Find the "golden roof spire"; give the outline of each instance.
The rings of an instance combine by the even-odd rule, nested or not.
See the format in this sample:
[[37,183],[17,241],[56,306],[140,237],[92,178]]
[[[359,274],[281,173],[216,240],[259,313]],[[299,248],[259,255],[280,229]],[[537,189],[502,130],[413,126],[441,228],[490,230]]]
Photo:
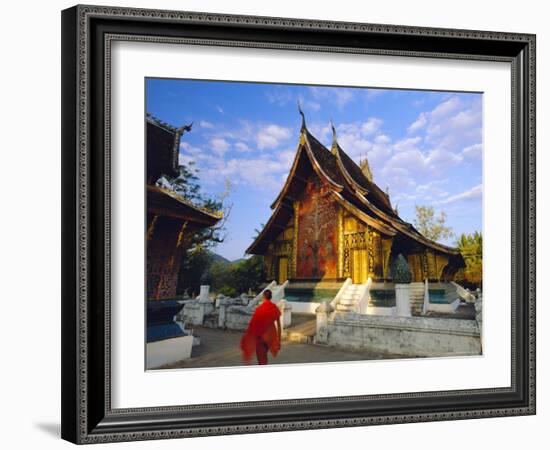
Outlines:
[[297,103],[298,107],[299,114],[303,117],[302,118],[301,130],[305,130],[306,128],[306,124],[305,115],[301,108],[300,100],[298,99]]
[[337,136],[336,131],[332,118],[330,119],[330,123],[332,131],[332,143],[331,152],[335,155],[336,155],[338,147]]
[[359,167],[360,165],[361,170],[367,179],[372,182],[373,180],[373,175],[367,158],[365,157],[366,158],[360,160]]

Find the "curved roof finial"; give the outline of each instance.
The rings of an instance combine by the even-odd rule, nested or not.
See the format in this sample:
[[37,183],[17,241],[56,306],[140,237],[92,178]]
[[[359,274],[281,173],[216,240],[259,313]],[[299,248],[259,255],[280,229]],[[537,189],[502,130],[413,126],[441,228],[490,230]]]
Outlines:
[[305,115],[301,108],[301,104],[299,99],[298,98],[297,104],[299,113],[302,117],[302,122],[301,129],[306,129],[306,126]]
[[192,122],[188,125],[184,125],[178,128],[177,131],[181,134],[183,134],[185,132],[190,132],[192,128],[193,124],[193,122]]
[[336,154],[338,146],[336,129],[335,128],[334,123],[332,117],[330,120],[330,124],[332,131],[332,143],[331,150],[333,154]]

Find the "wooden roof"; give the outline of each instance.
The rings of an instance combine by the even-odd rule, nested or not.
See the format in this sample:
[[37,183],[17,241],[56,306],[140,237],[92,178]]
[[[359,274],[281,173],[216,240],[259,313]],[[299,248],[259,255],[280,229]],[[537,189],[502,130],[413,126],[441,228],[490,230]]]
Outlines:
[[213,212],[198,206],[173,191],[156,186],[147,185],[147,211],[150,213],[174,218],[186,221],[204,227],[215,225],[222,217],[222,213]]
[[311,134],[303,121],[298,148],[289,174],[281,191],[271,206],[274,211],[268,222],[245,253],[264,254],[269,244],[284,228],[293,213],[292,206],[293,201],[298,199],[313,168],[315,172],[329,187],[336,200],[354,216],[389,236],[400,234],[434,250],[451,255],[459,255],[458,249],[440,244],[425,237],[415,229],[413,225],[402,220],[392,207],[389,197],[372,181],[365,176],[360,168],[345,152],[334,139],[333,148],[331,152]]

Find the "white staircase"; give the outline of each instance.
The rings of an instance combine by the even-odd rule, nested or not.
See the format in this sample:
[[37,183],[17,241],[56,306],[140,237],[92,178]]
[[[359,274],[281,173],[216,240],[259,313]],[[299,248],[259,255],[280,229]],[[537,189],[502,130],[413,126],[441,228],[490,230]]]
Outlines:
[[288,286],[289,282],[287,279],[283,284],[278,285],[276,281],[273,281],[266,286],[256,297],[249,302],[247,306],[249,309],[253,308],[259,304],[263,297],[263,293],[266,289],[270,289],[272,292],[272,302],[276,303],[283,299],[285,294],[285,288]]
[[358,312],[358,304],[361,298],[365,286],[360,284],[351,284],[346,287],[343,293],[336,306],[336,311],[349,312]]
[[411,311],[413,316],[418,316],[422,315],[422,311],[424,302],[425,288],[425,282],[411,282],[410,285],[410,297]]

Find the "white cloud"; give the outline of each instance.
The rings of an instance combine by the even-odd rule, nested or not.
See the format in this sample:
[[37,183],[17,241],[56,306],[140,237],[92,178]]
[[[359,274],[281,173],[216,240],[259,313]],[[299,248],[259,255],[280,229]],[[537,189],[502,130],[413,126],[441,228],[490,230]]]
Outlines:
[[353,90],[348,88],[327,88],[314,86],[310,86],[308,90],[309,93],[314,100],[318,102],[324,100],[331,104],[336,106],[340,109],[347,105],[349,103],[355,98]]
[[291,135],[290,129],[286,128],[273,124],[261,128],[256,135],[256,144],[260,150],[277,147],[283,142],[289,139]]
[[229,144],[225,139],[221,138],[212,138],[209,143],[212,150],[214,152],[219,156],[222,157],[229,148]]
[[292,94],[291,94],[290,90],[284,88],[278,87],[280,88],[274,88],[273,90],[266,93],[266,97],[269,102],[275,104],[279,106],[283,106],[290,102],[293,98]]
[[421,113],[418,117],[416,121],[411,124],[407,129],[408,133],[413,133],[420,130],[420,129],[424,128],[427,123],[426,113]]
[[308,123],[308,128],[311,132],[319,141],[324,143],[330,147],[330,143],[332,142],[332,131],[330,125],[327,123]]
[[453,153],[443,149],[438,148],[431,151],[428,155],[426,162],[430,167],[431,169],[435,171],[439,170],[440,171],[450,166],[457,165],[463,161],[462,155]]
[[483,144],[479,143],[464,148],[462,151],[463,156],[467,158],[476,159],[480,159],[482,155],[482,145]]
[[202,152],[202,149],[191,145],[187,142],[185,141],[181,141],[180,144],[180,154],[190,154],[194,155],[198,154]]
[[420,113],[416,120],[407,129],[408,133],[413,134],[419,134],[423,132],[425,141],[433,146],[443,147],[450,151],[457,151],[462,147],[469,145],[481,139],[481,127],[482,119],[481,102],[479,97],[469,100],[453,95],[440,103],[431,110]]
[[458,194],[453,195],[447,198],[436,203],[441,205],[445,205],[455,203],[461,201],[468,201],[480,199],[482,196],[482,185],[480,184],[468,190]]
[[433,109],[430,113],[430,117],[433,121],[443,117],[448,117],[448,115],[456,111],[461,105],[460,99],[456,96],[452,96],[442,102]]
[[371,117],[365,122],[361,125],[361,131],[363,134],[368,136],[373,134],[379,130],[382,125],[383,121],[382,120],[377,118]]
[[202,120],[199,122],[199,126],[203,128],[209,129],[214,128],[214,125],[208,121]]
[[342,107],[349,103],[353,98],[353,92],[350,90],[341,88],[334,91],[335,95],[335,97],[336,105],[341,108]]
[[374,139],[374,143],[383,145],[388,144],[391,142],[391,138],[385,134],[381,134],[375,137],[377,138]]
[[228,178],[236,185],[241,185],[264,191],[270,191],[273,195],[281,188],[292,163],[294,156],[294,150],[287,150],[271,154],[264,154],[257,158],[232,158],[228,160],[214,159],[210,159],[207,164],[201,168],[201,179],[206,184],[211,184],[218,181],[220,177],[224,178]]
[[235,147],[238,151],[243,152],[248,152],[252,150],[250,148],[247,144],[243,142],[237,142],[236,144],[235,142]]
[[221,114],[225,114],[225,113],[222,107],[218,105],[215,107],[217,111]]
[[367,88],[369,89],[366,89],[366,96],[368,100],[370,100],[378,97],[381,96],[387,92],[389,92],[387,90],[383,89]]
[[419,136],[411,138],[406,138],[398,141],[394,144],[393,148],[395,152],[401,152],[414,150],[418,150],[418,146],[422,140]]

